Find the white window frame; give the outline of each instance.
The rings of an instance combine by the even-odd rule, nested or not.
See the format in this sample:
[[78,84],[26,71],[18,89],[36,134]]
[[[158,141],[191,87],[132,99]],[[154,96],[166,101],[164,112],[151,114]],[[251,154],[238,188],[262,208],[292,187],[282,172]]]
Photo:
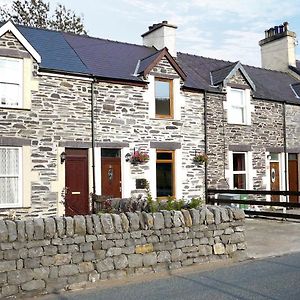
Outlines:
[[[18,201],[15,203],[4,204],[0,202],[0,208],[9,208],[22,207],[23,191],[23,158],[23,154],[22,147],[5,146],[1,146],[0,149],[18,149],[19,168],[18,173]],[[5,178],[9,177],[9,176],[1,174],[0,173],[0,178]],[[12,176],[15,177],[17,176]]]
[[[252,169],[252,165],[249,164],[252,163],[251,154],[251,152],[245,151],[229,151],[229,177],[229,184],[231,189],[235,188],[234,187],[234,175],[243,174],[247,175],[246,176],[246,189],[251,189],[252,183],[252,179],[250,175],[250,173]],[[233,171],[233,155],[236,154],[244,154],[245,156],[245,170],[243,171]]]
[[[251,125],[251,117],[250,96],[250,91],[249,89],[245,89],[233,88],[228,86],[227,89],[227,117],[227,122],[230,124]],[[243,109],[243,122],[237,122],[231,118],[231,114],[230,109],[235,108]],[[242,105],[238,105],[234,103],[231,97],[232,91],[237,91],[242,93]]]
[[23,102],[24,104],[23,96],[24,76],[23,77],[24,64],[23,59],[13,58],[4,57],[0,57],[0,60],[3,61],[17,62],[21,65],[19,66],[20,70],[20,74],[18,74],[18,80],[15,81],[17,82],[5,81],[1,81],[0,79],[0,83],[11,85],[14,85],[19,87],[19,94],[18,105],[12,105],[2,104],[0,98],[0,107],[5,108],[23,108]]

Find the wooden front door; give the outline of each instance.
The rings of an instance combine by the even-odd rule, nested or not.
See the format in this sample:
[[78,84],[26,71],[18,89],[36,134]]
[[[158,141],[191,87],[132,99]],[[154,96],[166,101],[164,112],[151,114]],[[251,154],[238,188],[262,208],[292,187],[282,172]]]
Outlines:
[[102,157],[101,160],[101,178],[102,196],[109,196],[115,198],[121,198],[121,166],[120,149],[103,149],[101,152]]
[[[298,163],[297,154],[289,154],[288,158],[288,167],[289,185],[289,191],[298,191]],[[289,202],[299,203],[298,202],[298,196],[289,196]]]
[[[270,181],[271,191],[279,191],[280,189],[280,184],[279,167],[279,162],[270,162]],[[280,201],[280,196],[278,195],[272,195],[271,198],[272,201]]]
[[69,216],[78,215],[83,215],[89,213],[89,206],[88,183],[88,150],[84,149],[66,149],[65,174],[66,197],[65,200],[65,215]]

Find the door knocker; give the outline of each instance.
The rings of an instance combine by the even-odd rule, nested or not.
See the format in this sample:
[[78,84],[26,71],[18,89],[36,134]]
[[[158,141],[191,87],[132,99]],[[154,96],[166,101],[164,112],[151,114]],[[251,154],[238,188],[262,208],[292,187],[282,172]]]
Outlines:
[[110,164],[108,171],[108,177],[109,181],[112,181],[113,177],[113,169],[111,165]]
[[273,167],[271,170],[271,182],[274,183],[276,179],[276,171]]

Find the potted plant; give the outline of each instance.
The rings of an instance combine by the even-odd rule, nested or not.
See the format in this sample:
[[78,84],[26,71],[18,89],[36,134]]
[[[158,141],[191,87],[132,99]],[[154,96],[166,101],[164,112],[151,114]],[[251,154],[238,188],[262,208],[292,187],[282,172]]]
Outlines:
[[145,152],[139,150],[135,151],[135,149],[131,156],[129,160],[133,165],[137,165],[138,164],[147,162],[149,159],[149,155]]
[[203,153],[195,153],[195,155],[193,159],[193,162],[199,164],[201,164],[207,162],[208,158],[207,154]]

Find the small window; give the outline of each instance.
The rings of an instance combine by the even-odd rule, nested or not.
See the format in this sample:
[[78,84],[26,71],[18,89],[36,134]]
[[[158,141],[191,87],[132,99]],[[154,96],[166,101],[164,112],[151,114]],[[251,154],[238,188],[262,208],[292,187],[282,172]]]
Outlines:
[[246,153],[234,153],[232,154],[233,172],[233,188],[242,189],[246,189],[247,187],[247,178],[246,159]]
[[172,81],[170,80],[164,79],[160,79],[156,78],[155,81],[155,109],[156,117],[163,118],[168,118],[173,117],[173,104]]
[[111,158],[114,157],[121,157],[121,150],[119,149],[110,149],[102,148],[101,151],[101,157]]
[[22,107],[22,99],[23,97],[22,92],[23,70],[23,61],[20,59],[4,58],[0,58],[0,106],[9,107]]
[[277,153],[270,153],[270,160],[275,161],[279,161],[279,154]]
[[174,197],[175,195],[175,191],[174,176],[175,172],[174,157],[174,151],[157,151],[156,170],[156,177],[157,193],[157,197]]
[[229,103],[228,110],[228,123],[237,124],[246,124],[246,107],[245,94],[245,90],[231,88],[228,93],[227,98],[228,96],[228,105]]
[[1,147],[0,150],[0,207],[15,207],[21,205],[21,161],[21,149],[14,147]]

